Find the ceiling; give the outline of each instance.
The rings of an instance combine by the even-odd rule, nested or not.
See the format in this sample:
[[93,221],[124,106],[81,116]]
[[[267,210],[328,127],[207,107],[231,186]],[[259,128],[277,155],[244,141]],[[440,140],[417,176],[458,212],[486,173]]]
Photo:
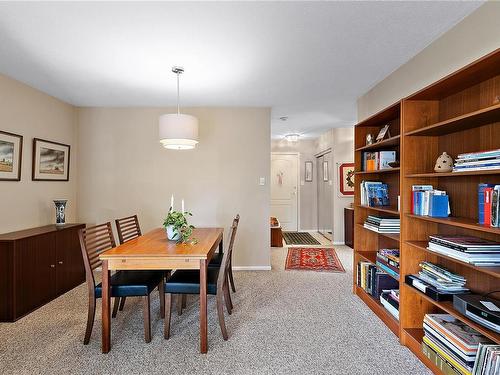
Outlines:
[[[329,128],[349,126],[356,122],[356,99],[479,6],[481,2],[447,2],[203,2],[99,3],[0,3],[0,72],[77,106],[161,106],[176,104],[176,82],[171,66],[182,65],[186,72],[181,78],[181,106],[268,106],[272,108],[272,136],[277,137],[295,131],[306,137],[314,137]],[[280,116],[288,116],[288,121],[280,121]]]

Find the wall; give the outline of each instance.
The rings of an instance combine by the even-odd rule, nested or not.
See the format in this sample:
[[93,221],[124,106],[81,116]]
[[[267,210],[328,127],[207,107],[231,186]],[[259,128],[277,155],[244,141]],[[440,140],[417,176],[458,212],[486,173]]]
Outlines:
[[362,120],[397,101],[485,55],[500,47],[500,2],[490,2],[486,3],[446,33],[436,40],[407,63],[402,66],[378,84],[368,92],[358,99],[358,121]]
[[[0,74],[0,130],[23,135],[22,169],[20,182],[12,181],[0,181],[0,233],[2,233],[44,225],[55,222],[55,209],[52,200],[56,198],[65,198],[69,200],[67,211],[67,222],[76,221],[77,205],[76,192],[77,178],[76,116],[74,107],[26,85]],[[34,137],[45,139],[71,145],[70,172],[70,182],[38,181],[31,181],[32,161],[32,145]]]
[[[239,213],[241,218],[233,260],[235,266],[250,266],[270,269],[269,246],[269,212],[270,190],[267,183],[270,172],[270,109],[254,108],[187,108],[182,111],[198,117],[200,125],[200,142],[196,149],[187,151],[175,151],[163,149],[158,140],[158,116],[164,113],[174,112],[173,108],[83,108],[78,110],[79,172],[78,196],[80,220],[90,223],[102,222],[137,213],[144,232],[161,225],[169,207],[171,193],[176,197],[176,208],[180,208],[180,199],[185,199],[186,209],[193,212],[192,223],[197,226],[221,226],[227,230],[235,214]],[[261,176],[266,178],[266,186],[259,186],[259,180]]]
[[[299,230],[305,231],[317,229],[317,184],[316,161],[315,155],[316,153],[315,139],[303,139],[296,142],[289,142],[283,139],[279,141],[275,139],[271,141],[271,152],[299,152],[299,168],[300,174],[299,199],[300,203],[299,210]],[[313,182],[305,182],[305,161],[313,161]]]

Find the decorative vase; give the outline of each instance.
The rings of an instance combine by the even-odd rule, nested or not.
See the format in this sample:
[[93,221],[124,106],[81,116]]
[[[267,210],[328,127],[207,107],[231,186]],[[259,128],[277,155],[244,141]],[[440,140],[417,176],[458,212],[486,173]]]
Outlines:
[[56,226],[60,226],[65,225],[65,210],[67,202],[67,200],[65,199],[57,199],[53,201],[55,205],[56,209]]
[[172,225],[167,225],[165,229],[166,231],[168,240],[175,241],[179,240],[180,236],[178,232],[177,234],[174,230],[174,226]]
[[436,172],[451,172],[453,169],[453,158],[445,152],[444,152],[437,158],[434,170]]

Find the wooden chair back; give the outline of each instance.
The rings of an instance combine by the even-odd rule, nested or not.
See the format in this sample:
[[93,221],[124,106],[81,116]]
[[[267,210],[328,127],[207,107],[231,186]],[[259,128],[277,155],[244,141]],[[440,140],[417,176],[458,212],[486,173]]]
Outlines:
[[228,247],[224,253],[222,261],[220,270],[217,281],[218,287],[222,288],[223,284],[225,281],[228,273],[231,266],[231,261],[230,263],[231,258],[238,226],[240,218],[239,213],[234,219],[230,230]]
[[119,240],[120,244],[124,244],[123,243],[138,237],[142,235],[141,230],[139,224],[137,215],[131,216],[115,220]]
[[88,287],[94,291],[95,281],[93,273],[94,270],[102,265],[102,261],[98,258],[100,254],[105,251],[115,247],[116,243],[112,231],[111,222],[98,225],[79,230],[78,232],[81,250],[85,268]]

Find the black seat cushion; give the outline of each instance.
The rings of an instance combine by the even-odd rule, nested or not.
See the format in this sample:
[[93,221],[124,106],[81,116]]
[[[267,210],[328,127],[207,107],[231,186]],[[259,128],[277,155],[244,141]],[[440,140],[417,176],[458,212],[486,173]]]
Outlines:
[[223,253],[215,253],[210,261],[208,266],[211,267],[220,267],[223,257]]
[[[148,296],[162,281],[166,272],[162,271],[118,271],[111,276],[110,284],[111,286],[111,297]],[[95,288],[96,298],[101,298],[102,294],[102,283],[99,283]]]
[[[177,270],[170,276],[165,285],[165,293],[182,294],[200,294],[200,274],[199,270]],[[215,295],[217,292],[217,281],[219,270],[219,268],[208,268],[207,273],[207,294]]]

